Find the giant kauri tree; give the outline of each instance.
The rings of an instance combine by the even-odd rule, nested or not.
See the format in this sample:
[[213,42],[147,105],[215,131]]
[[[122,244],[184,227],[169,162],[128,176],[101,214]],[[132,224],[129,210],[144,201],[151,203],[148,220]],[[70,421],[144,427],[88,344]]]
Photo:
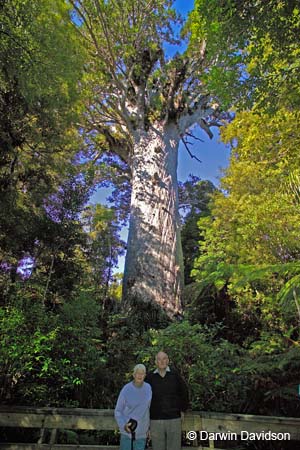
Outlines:
[[[88,138],[94,140],[94,145],[117,157],[129,167],[132,187],[129,230],[123,287],[124,304],[130,309],[135,304],[157,305],[171,317],[182,313],[181,297],[183,281],[183,264],[179,228],[177,174],[178,149],[180,140],[191,134],[191,128],[198,124],[211,136],[210,126],[216,124],[218,107],[207,91],[201,77],[207,66],[204,40],[198,42],[191,48],[185,40],[186,51],[178,45],[183,41],[177,38],[178,30],[184,26],[172,7],[173,1],[165,0],[71,0],[74,10],[73,22],[76,26],[90,54],[86,67],[90,97],[83,126]],[[180,51],[170,58],[166,49],[177,44]]]

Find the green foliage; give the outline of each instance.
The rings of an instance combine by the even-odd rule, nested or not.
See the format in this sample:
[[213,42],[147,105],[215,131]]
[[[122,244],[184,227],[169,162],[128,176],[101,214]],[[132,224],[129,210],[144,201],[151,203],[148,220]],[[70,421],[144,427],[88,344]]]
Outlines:
[[[299,340],[299,222],[299,207],[297,177],[299,162],[297,148],[299,139],[298,126],[298,112],[281,109],[274,114],[250,111],[238,113],[233,121],[222,132],[222,138],[233,146],[230,165],[221,181],[221,191],[215,192],[211,206],[211,217],[200,218],[198,224],[202,238],[199,257],[195,261],[193,275],[196,281],[191,287],[188,309],[191,320],[209,324],[221,319],[224,326],[222,335],[232,342],[239,343],[247,351],[250,361],[246,361],[240,366],[241,370],[255,378],[258,385],[270,387],[265,396],[261,392],[253,402],[263,402],[271,408],[272,400],[274,409],[289,405],[288,385],[295,383],[295,371],[291,373],[291,380],[280,363],[298,352]],[[260,357],[260,364],[251,362],[254,357]]]
[[78,298],[63,306],[59,314],[46,312],[42,302],[33,301],[24,290],[22,299],[10,306],[0,310],[1,318],[1,377],[4,387],[1,392],[2,401],[22,404],[50,406],[74,406],[91,400],[82,398],[84,390],[87,390],[94,372],[104,365],[105,360],[101,348],[101,334],[98,326],[99,306],[92,300],[88,298]]
[[[221,182],[222,192],[216,192],[212,208],[212,218],[200,219],[199,224],[203,239],[200,243],[201,254],[195,263],[194,275],[201,284],[213,285],[219,290],[228,284],[235,284],[234,273],[238,274],[242,269],[247,272],[247,265],[263,267],[269,264],[284,264],[297,261],[299,257],[299,207],[297,196],[287,183],[287,175],[296,171],[299,164],[297,149],[299,139],[297,113],[280,110],[273,116],[249,112],[239,113],[234,120],[222,133],[224,140],[234,142],[230,164]],[[264,283],[266,295],[274,298],[287,279],[275,280],[266,278]],[[254,285],[254,290],[262,288]]]
[[300,13],[298,1],[291,1],[285,2],[274,0],[267,2],[263,0],[256,1],[250,0],[241,2],[237,0],[228,1],[208,0],[195,0],[195,10],[191,13],[189,28],[192,34],[191,43],[191,49],[199,45],[199,41],[205,40],[208,58],[212,63],[207,71],[206,82],[210,92],[216,93],[221,99],[225,106],[234,104],[240,107],[254,105],[271,110],[284,105],[290,108],[299,107],[299,81],[296,74],[299,69],[299,43]]
[[[2,42],[1,51],[1,58],[2,72],[1,76],[2,88],[9,88],[9,83],[16,81],[21,95],[29,106],[36,108],[37,102],[42,100],[46,103],[40,106],[40,112],[54,117],[54,108],[57,108],[56,115],[56,121],[59,117],[62,109],[67,113],[71,113],[71,109],[65,109],[78,98],[77,85],[83,63],[83,51],[72,26],[69,20],[70,9],[63,0],[14,1],[5,2],[0,10],[2,26],[1,37]],[[60,119],[65,120],[70,118],[61,116]]]
[[[104,207],[90,212],[94,235],[89,235],[82,213],[90,196],[94,173],[90,164],[82,162],[85,154],[79,152],[84,140],[74,125],[81,112],[85,91],[81,90],[86,53],[78,38],[74,25],[70,20],[70,8],[63,0],[43,1],[24,1],[7,2],[1,3],[0,96],[0,110],[2,118],[0,128],[0,208],[7,213],[1,216],[0,231],[1,257],[1,351],[0,355],[1,377],[1,401],[29,405],[86,406],[96,405],[93,393],[98,389],[94,382],[103,383],[96,378],[103,370],[106,360],[104,355],[101,326],[103,317],[115,308],[113,295],[105,297],[119,249],[118,227],[114,213]],[[20,267],[26,259],[32,268],[26,273]]]
[[[173,324],[164,330],[148,331],[148,346],[137,352],[138,360],[142,360],[150,371],[156,353],[161,350],[166,351],[170,357],[171,361],[183,376],[189,387],[192,409],[197,410],[206,410],[230,412],[240,412],[262,414],[280,414],[288,408],[295,413],[299,407],[295,401],[297,393],[295,388],[298,378],[300,352],[298,348],[287,349],[283,340],[277,335],[266,334],[248,351],[240,346],[229,342],[221,337],[223,330],[221,325],[207,327],[183,322],[179,324]],[[274,347],[270,354],[270,346]]]
[[81,222],[87,235],[86,262],[88,266],[86,273],[86,278],[85,283],[93,286],[103,291],[102,293],[105,297],[108,292],[109,285],[113,278],[113,268],[118,264],[118,257],[123,251],[124,243],[120,240],[119,235],[120,227],[117,220],[116,211],[105,206],[98,204],[96,205],[90,205],[85,208],[82,214]]
[[[69,20],[69,10],[63,0],[43,1],[24,1],[4,2],[0,10],[1,17],[0,84],[0,113],[2,118],[0,126],[0,208],[7,213],[1,217],[0,232],[1,258],[13,284],[16,280],[18,265],[23,258],[35,258],[46,261],[46,266],[51,267],[51,262],[53,247],[58,248],[60,244],[53,244],[55,239],[60,240],[65,223],[60,228],[49,217],[44,205],[49,203],[49,196],[58,193],[67,178],[76,178],[76,170],[73,166],[74,156],[78,151],[81,140],[74,126],[74,121],[78,119],[82,99],[79,92],[79,82],[82,77],[84,51],[77,39],[77,35]],[[8,302],[9,290],[4,286],[2,303]],[[65,192],[64,201],[69,195]],[[73,227],[73,237],[76,232]]]
[[184,272],[185,284],[191,283],[191,277],[190,275],[194,260],[198,253],[199,249],[198,240],[199,242],[199,232],[197,224],[200,217],[204,217],[210,214],[209,209],[210,196],[215,190],[214,184],[209,181],[200,180],[199,178],[190,176],[188,180],[183,183],[179,183],[179,206],[182,216],[181,238],[184,262]]
[[[36,394],[37,399],[45,399],[45,393],[43,387],[39,383],[48,371],[50,359],[49,353],[56,336],[56,329],[50,327],[46,330],[41,331],[40,326],[32,326],[33,324],[26,320],[26,312],[16,305],[1,309],[1,324],[2,340],[1,344],[2,348],[1,355],[1,378],[3,381],[2,400],[9,401],[15,393],[16,386],[20,383],[24,386],[24,378],[35,371],[37,379]],[[31,390],[29,386],[28,390],[23,391],[24,399]],[[32,313],[37,312],[39,313],[38,308],[34,308]]]

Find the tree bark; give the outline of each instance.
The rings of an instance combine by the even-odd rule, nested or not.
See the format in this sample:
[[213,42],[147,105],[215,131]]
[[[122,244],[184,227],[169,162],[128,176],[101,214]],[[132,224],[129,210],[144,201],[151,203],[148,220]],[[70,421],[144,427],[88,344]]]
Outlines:
[[171,318],[182,313],[181,295],[183,283],[183,261],[180,237],[178,203],[177,162],[178,158],[179,132],[175,124],[157,126],[147,131],[141,131],[135,135],[134,150],[131,163],[132,175],[132,193],[128,242],[123,283],[123,300],[126,307],[131,309],[133,305],[143,302],[153,306],[158,306]]

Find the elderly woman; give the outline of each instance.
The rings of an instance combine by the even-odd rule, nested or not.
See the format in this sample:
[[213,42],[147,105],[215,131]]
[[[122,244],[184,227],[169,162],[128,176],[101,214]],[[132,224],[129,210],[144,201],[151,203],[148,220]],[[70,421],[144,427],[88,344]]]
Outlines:
[[[149,409],[152,396],[151,386],[143,381],[146,375],[146,367],[142,364],[137,364],[133,370],[133,380],[125,385],[120,392],[115,409],[115,418],[118,424],[121,433],[120,450],[145,450],[147,435],[149,431],[150,422],[149,413]],[[137,422],[137,426],[135,432],[135,440],[132,440],[131,425],[130,418]]]

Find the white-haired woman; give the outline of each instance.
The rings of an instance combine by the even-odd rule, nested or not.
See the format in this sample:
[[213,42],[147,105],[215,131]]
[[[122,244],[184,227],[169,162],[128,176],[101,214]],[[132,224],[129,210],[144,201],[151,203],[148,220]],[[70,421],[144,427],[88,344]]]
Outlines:
[[[152,395],[150,384],[144,382],[146,374],[146,367],[142,364],[137,364],[133,370],[133,380],[125,385],[120,392],[115,409],[115,418],[118,424],[121,433],[120,450],[144,450],[150,425],[149,411]],[[135,430],[135,438],[133,441],[132,439],[130,418],[137,422],[137,426]]]

